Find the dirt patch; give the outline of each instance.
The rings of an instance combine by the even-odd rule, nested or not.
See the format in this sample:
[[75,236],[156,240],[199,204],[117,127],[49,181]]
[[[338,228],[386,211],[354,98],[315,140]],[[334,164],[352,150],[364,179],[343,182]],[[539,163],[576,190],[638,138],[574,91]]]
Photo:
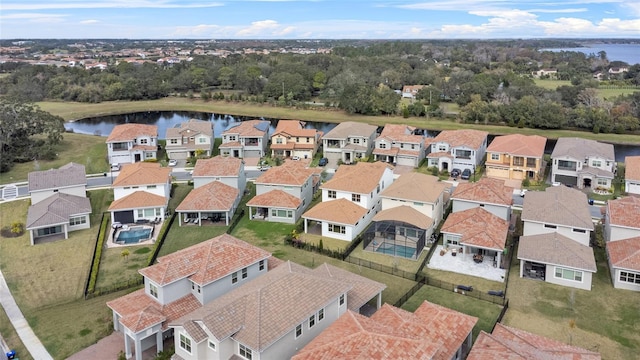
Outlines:
[[12,232],[10,227],[2,227],[4,228],[0,229],[0,236],[4,237],[5,238],[14,238],[22,236],[25,232],[24,228],[23,230],[22,228],[21,231],[17,232]]

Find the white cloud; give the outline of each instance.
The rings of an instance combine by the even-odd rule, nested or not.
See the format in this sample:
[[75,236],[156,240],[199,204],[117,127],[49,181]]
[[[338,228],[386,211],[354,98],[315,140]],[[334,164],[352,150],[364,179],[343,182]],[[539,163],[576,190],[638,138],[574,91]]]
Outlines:
[[223,6],[224,4],[219,2],[193,3],[186,3],[170,0],[131,0],[95,1],[72,1],[56,2],[52,1],[48,2],[36,3],[21,2],[9,3],[5,0],[0,5],[0,10],[4,11],[31,10],[77,9],[117,8],[206,8]]
[[93,19],[88,19],[90,20],[86,20],[80,21],[80,24],[95,24],[100,22],[100,21]]
[[69,15],[59,14],[30,13],[16,13],[14,14],[4,15],[0,15],[0,20],[17,20],[24,21],[32,23],[60,23],[65,21],[65,18]]
[[268,34],[271,34],[280,29],[281,27],[277,21],[273,20],[264,20],[260,21],[252,22],[250,26],[244,28],[236,32],[238,36],[264,36]]
[[574,13],[585,12],[590,11],[586,8],[568,8],[564,9],[527,9],[526,11],[534,13]]

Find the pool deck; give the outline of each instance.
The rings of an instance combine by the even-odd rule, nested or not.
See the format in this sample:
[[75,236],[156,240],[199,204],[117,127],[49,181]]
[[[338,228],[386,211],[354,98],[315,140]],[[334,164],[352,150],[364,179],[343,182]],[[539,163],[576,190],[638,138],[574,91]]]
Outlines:
[[152,234],[152,238],[148,240],[142,241],[137,243],[127,244],[118,244],[115,240],[118,236],[121,231],[128,231],[122,228],[118,228],[115,232],[111,228],[107,244],[107,248],[112,248],[132,246],[146,245],[150,245],[155,243],[157,234],[162,226],[163,222],[156,224],[150,224],[152,223],[144,224],[132,224],[128,225],[128,229],[139,227],[153,228]]

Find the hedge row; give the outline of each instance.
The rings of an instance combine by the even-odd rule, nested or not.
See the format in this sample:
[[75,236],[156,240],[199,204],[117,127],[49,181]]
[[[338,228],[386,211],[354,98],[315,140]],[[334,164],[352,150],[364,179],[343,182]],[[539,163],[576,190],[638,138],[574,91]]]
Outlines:
[[98,237],[94,254],[91,271],[89,278],[89,283],[85,294],[94,292],[98,276],[101,257],[102,251],[104,246],[104,242],[107,237],[109,218],[105,216],[103,216]]

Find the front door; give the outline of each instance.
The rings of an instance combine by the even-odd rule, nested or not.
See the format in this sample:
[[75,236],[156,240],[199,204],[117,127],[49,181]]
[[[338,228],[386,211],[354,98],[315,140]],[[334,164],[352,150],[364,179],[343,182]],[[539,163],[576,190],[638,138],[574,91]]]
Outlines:
[[140,162],[141,160],[141,155],[139,154],[134,154],[134,162]]

